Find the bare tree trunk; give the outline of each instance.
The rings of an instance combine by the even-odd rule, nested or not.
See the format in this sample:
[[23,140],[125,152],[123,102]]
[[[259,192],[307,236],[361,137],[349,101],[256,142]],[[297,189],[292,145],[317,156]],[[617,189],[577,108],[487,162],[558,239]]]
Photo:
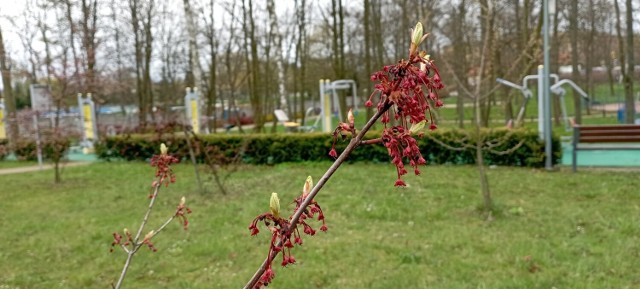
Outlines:
[[[337,79],[344,79],[346,75],[345,67],[344,46],[344,17],[342,1],[340,0],[332,0],[332,10],[331,8],[332,24],[333,64],[334,74]],[[338,99],[340,107],[340,113],[342,116],[346,116],[347,105],[345,93],[340,93]]]
[[214,0],[210,0],[209,5],[210,9],[209,22],[207,25],[207,34],[210,50],[210,55],[209,76],[207,86],[207,98],[206,115],[211,116],[208,127],[212,127],[213,134],[217,132],[217,112],[216,108],[217,100],[217,64],[218,44],[214,24]]
[[190,4],[189,0],[183,0],[185,17],[189,39],[190,70],[193,74],[193,79],[194,83],[190,84],[194,87],[200,87],[202,84],[202,71],[200,65],[197,38],[196,24],[193,10]]
[[[627,67],[627,73],[623,80],[625,92],[625,122],[630,124],[634,123],[635,115],[635,104],[633,92],[633,79],[635,75],[634,45],[633,17],[632,12],[633,8],[631,0],[626,0],[626,51],[628,52],[626,65]],[[624,67],[624,64],[620,65]]]
[[[559,33],[558,34],[559,26],[559,13],[554,13],[552,18],[553,22],[553,30],[550,53],[551,53],[551,71],[557,71],[558,67],[558,60],[560,48]],[[556,126],[561,126],[561,107],[560,98],[550,95],[551,99],[553,116],[554,116],[554,122]]]
[[65,0],[64,4],[65,12],[65,16],[69,26],[69,30],[68,41],[73,57],[73,64],[75,68],[75,72],[72,77],[79,83],[83,90],[86,90],[86,83],[83,83],[80,79],[79,73],[80,71],[79,67],[82,60],[78,57],[77,52],[75,46],[75,41],[76,27],[75,22],[72,17],[73,13],[72,11],[73,5],[69,0]]
[[[457,7],[454,29],[453,31],[454,35],[453,52],[456,64],[453,72],[457,75],[458,79],[466,79],[466,77],[468,66],[466,59],[467,52],[464,43],[464,39],[466,15],[467,10],[466,7],[466,0],[461,0]],[[459,128],[464,128],[464,120],[465,116],[464,111],[464,99],[462,91],[464,87],[458,87],[458,95],[456,98],[456,108]],[[462,82],[457,84],[460,86],[465,85]]]
[[[265,115],[280,107],[279,101],[281,97],[273,97],[281,94],[273,92],[279,90],[281,81],[284,76],[281,76],[282,71],[281,67],[278,71],[275,81],[272,80],[272,65],[273,63],[271,50],[275,47],[276,59],[281,53],[281,48],[279,45],[282,43],[277,39],[280,38],[278,31],[277,18],[275,11],[275,4],[273,0],[266,0],[268,20],[269,23],[266,41],[264,47],[264,54],[265,56],[263,77],[267,77],[266,81],[261,82],[264,86],[263,89],[265,97],[264,102],[268,108],[265,111]],[[275,117],[272,122],[271,132],[275,134],[276,130],[277,119]],[[277,83],[277,86],[272,87],[271,83]],[[279,61],[275,64],[278,65]],[[283,94],[284,92],[284,86],[283,88]]]
[[[607,75],[609,86],[609,90],[610,96],[614,96],[615,94],[615,88],[614,90],[615,85],[615,81],[613,75],[613,69],[615,65],[613,55],[607,55],[606,59],[607,71]],[[608,34],[610,35],[614,35],[613,30],[613,25],[611,25]],[[607,51],[611,51],[612,54],[613,54],[613,50],[611,49],[607,49]],[[610,43],[607,47],[611,47]],[[604,112],[606,110],[603,110],[603,114]]]
[[299,49],[298,53],[299,67],[299,85],[300,89],[299,94],[299,111],[302,116],[301,124],[305,122],[305,110],[306,106],[305,103],[306,87],[305,83],[306,79],[306,70],[308,50],[308,39],[306,29],[307,16],[306,11],[306,0],[300,0],[300,5],[297,11],[298,15],[297,19],[298,23],[298,46],[300,46],[295,49]]
[[81,42],[84,52],[86,61],[85,72],[86,86],[86,91],[92,93],[96,98],[100,98],[100,92],[97,87],[96,74],[96,51],[98,47],[97,34],[97,20],[98,0],[81,0],[82,17],[81,28],[82,36]]
[[628,112],[627,114],[626,95],[626,81],[628,77],[628,71],[625,67],[627,62],[626,61],[626,56],[625,50],[624,39],[622,33],[621,23],[620,16],[621,18],[620,11],[618,0],[614,0],[614,4],[616,19],[615,24],[616,22],[616,32],[618,41],[619,55],[620,73],[624,83],[625,83],[625,122],[627,122],[627,118]]
[[[578,0],[571,0],[571,6],[569,14],[569,29],[571,48],[572,77],[576,83],[580,83],[581,78],[579,69],[578,65],[579,61],[578,56],[578,38],[579,34],[578,19]],[[574,91],[573,94],[574,103],[575,123],[582,124],[582,103],[581,96]]]
[[258,91],[259,85],[259,76],[258,43],[256,36],[256,31],[253,10],[253,1],[249,0],[242,0],[243,19],[243,23],[245,54],[248,70],[250,72],[249,93],[254,119],[254,132],[262,132],[264,122],[263,115],[263,105],[262,98]]
[[11,66],[5,50],[4,41],[1,26],[0,29],[0,72],[2,76],[2,81],[4,89],[2,97],[4,98],[5,109],[7,113],[5,119],[8,124],[8,132],[7,136],[11,145],[17,141],[19,132],[18,129],[18,124],[16,118],[16,103],[12,88],[11,79]]
[[145,115],[151,115],[151,119],[155,121],[155,116],[152,112],[152,108],[154,104],[153,95],[153,86],[150,75],[150,69],[152,53],[153,43],[152,28],[152,24],[154,5],[154,0],[150,0],[147,9],[145,18],[143,22],[144,42],[144,66],[143,81],[145,104]]
[[[371,15],[371,0],[363,0],[363,5],[364,11],[363,18],[364,40],[364,52],[365,72],[368,76],[373,73],[371,54],[372,45],[371,34]],[[369,119],[373,116],[373,107],[366,107],[366,118]]]
[[136,83],[136,92],[138,100],[138,115],[139,121],[138,126],[143,129],[147,126],[146,104],[142,78],[143,72],[143,60],[142,51],[143,41],[141,38],[140,24],[138,15],[139,5],[139,0],[129,0],[129,4],[131,19],[132,30],[134,38],[134,47]]
[[[492,53],[495,43],[495,33],[493,28],[495,21],[494,5],[493,0],[480,0],[481,10],[480,16],[481,34],[482,39],[486,39],[489,50],[485,53]],[[479,104],[481,113],[480,118],[481,122],[480,125],[484,127],[488,127],[491,110],[491,103],[493,96],[489,94],[487,97],[481,100]],[[480,75],[484,75],[488,75],[490,79],[495,79],[495,52],[488,56],[492,59],[486,67],[486,73],[483,71],[479,71]],[[480,85],[485,85],[486,82],[480,76]]]

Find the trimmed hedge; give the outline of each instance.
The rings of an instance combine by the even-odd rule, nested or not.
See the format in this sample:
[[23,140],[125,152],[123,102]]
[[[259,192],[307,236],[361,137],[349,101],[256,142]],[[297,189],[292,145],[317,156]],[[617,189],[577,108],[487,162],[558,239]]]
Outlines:
[[[253,134],[231,135],[199,135],[202,144],[193,144],[198,162],[204,162],[205,154],[200,150],[203,148],[215,153],[217,162],[228,162],[239,154],[243,162],[249,164],[272,164],[284,162],[291,162],[332,160],[328,155],[333,138],[327,133],[309,133],[307,134]],[[189,153],[183,133],[167,133],[150,135],[132,135],[108,137],[96,145],[96,152],[99,158],[106,160],[117,159],[130,160],[146,160],[159,151],[160,143],[164,142],[168,147],[170,152],[180,159],[188,159]],[[486,164],[493,165],[536,167],[544,167],[544,144],[538,140],[538,132],[521,129],[513,130],[496,129],[482,131],[487,141],[506,138],[505,142],[493,150],[500,151],[511,148],[524,139],[523,145],[509,155],[500,155],[485,151],[484,155]],[[428,163],[441,164],[475,164],[475,149],[471,148],[461,151],[454,151],[444,147],[427,137],[422,137],[418,142],[424,156]],[[349,162],[362,161],[389,162],[385,146],[379,145],[365,145],[354,150],[348,160]],[[464,131],[441,129],[427,133],[441,142],[454,147],[460,147],[459,141],[466,135]],[[561,145],[558,137],[554,135],[553,144],[554,163],[561,159]],[[337,149],[339,153],[347,145],[348,141],[338,141]],[[373,131],[367,134],[367,139],[380,137],[380,132]]]
[[[9,144],[4,144],[0,142],[0,161],[3,158],[2,153],[3,145],[7,153],[11,149],[18,160],[25,160],[32,161],[37,160],[37,143],[33,140],[29,140],[21,139],[16,142],[9,148]],[[45,160],[54,160],[57,158],[62,158],[70,146],[71,140],[64,138],[56,138],[47,141],[43,141],[42,146],[42,155]]]

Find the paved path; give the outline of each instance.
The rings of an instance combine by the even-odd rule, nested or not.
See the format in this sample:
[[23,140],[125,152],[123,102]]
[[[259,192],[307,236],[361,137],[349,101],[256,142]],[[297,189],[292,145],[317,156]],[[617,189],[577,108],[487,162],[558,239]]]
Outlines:
[[[18,167],[12,168],[0,169],[0,175],[12,174],[21,173],[36,172],[41,170],[46,170],[51,169],[53,168],[53,164],[46,164],[42,166],[42,169],[37,165],[33,166],[28,166]],[[81,166],[90,164],[92,162],[68,162],[68,163],[61,164],[64,168],[69,167]]]

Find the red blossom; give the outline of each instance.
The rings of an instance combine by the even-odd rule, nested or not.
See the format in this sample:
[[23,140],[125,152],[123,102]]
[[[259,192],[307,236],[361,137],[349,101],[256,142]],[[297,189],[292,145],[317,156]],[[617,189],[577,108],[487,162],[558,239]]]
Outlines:
[[156,167],[156,171],[155,175],[157,180],[152,183],[153,186],[157,186],[163,184],[167,186],[171,183],[175,183],[175,175],[172,170],[170,165],[180,162],[178,159],[168,154],[159,154],[152,157],[150,161],[151,166]]
[[191,214],[191,211],[192,212],[190,208],[186,207],[185,202],[185,197],[182,197],[182,198],[179,204],[176,209],[174,216],[180,219],[184,229],[185,230],[189,229],[188,228],[189,223],[186,214]]
[[[266,270],[260,278],[259,282],[253,287],[257,289],[270,283],[275,275],[272,268],[272,264],[273,260],[278,253],[282,252],[283,258],[281,264],[283,266],[296,263],[296,260],[290,252],[297,245],[303,245],[300,231],[298,229],[301,225],[303,233],[312,236],[317,233],[307,221],[314,219],[322,223],[320,230],[326,232],[328,228],[325,222],[324,212],[318,203],[313,199],[308,206],[302,208],[301,205],[311,189],[312,185],[311,177],[309,177],[301,194],[294,201],[295,207],[291,216],[287,219],[280,216],[275,216],[271,211],[258,215],[251,223],[248,227],[252,235],[259,234],[258,223],[262,222],[268,229],[271,234],[271,239],[268,256]],[[291,226],[291,219],[299,210],[303,210],[296,227]]]
[[336,148],[332,148],[329,153],[329,157],[330,156],[334,158],[337,158],[337,153],[335,149]]
[[[432,107],[441,107],[445,104],[439,98],[438,91],[444,88],[439,72],[433,60],[429,59],[426,52],[417,50],[417,46],[421,42],[422,38],[414,40],[408,60],[401,60],[397,64],[384,66],[382,70],[376,72],[371,75],[371,80],[375,82],[374,89],[364,105],[371,108],[377,96],[377,111],[384,111],[380,119],[384,126],[381,140],[387,150],[392,162],[396,167],[399,178],[408,171],[404,168],[405,160],[409,161],[416,175],[421,174],[416,166],[426,163],[420,152],[413,134],[422,135],[422,131],[411,132],[410,127],[426,122],[430,122],[429,129],[433,130],[437,128],[431,111]],[[333,133],[334,141],[330,155],[338,155],[335,151],[335,143],[337,136],[345,130],[344,126],[340,124]],[[398,178],[395,184],[397,186],[405,186],[405,182]]]
[[398,178],[395,183],[395,186],[406,186],[406,184],[402,179]]

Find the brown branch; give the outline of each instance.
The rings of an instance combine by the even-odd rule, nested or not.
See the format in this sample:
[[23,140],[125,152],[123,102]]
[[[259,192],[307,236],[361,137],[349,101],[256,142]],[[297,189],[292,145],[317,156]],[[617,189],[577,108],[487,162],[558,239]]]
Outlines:
[[511,148],[506,150],[500,151],[494,150],[490,148],[486,148],[485,150],[497,155],[507,155],[512,153],[518,149],[524,144],[525,140],[523,138],[518,144]]
[[455,151],[464,151],[472,147],[468,144],[461,143],[462,146],[460,147],[455,147],[447,144],[428,134],[426,134],[427,138],[444,147],[447,149]]
[[117,289],[121,287],[129,267],[133,257],[142,245],[139,239],[147,223],[155,202],[157,196],[161,186],[163,185],[159,181],[155,186],[150,202],[141,224],[137,232],[133,241],[133,248],[127,252],[127,258],[122,270],[119,278],[114,288]]
[[379,144],[383,142],[381,138],[375,138],[377,139],[362,140],[360,143],[360,145],[364,145]]

